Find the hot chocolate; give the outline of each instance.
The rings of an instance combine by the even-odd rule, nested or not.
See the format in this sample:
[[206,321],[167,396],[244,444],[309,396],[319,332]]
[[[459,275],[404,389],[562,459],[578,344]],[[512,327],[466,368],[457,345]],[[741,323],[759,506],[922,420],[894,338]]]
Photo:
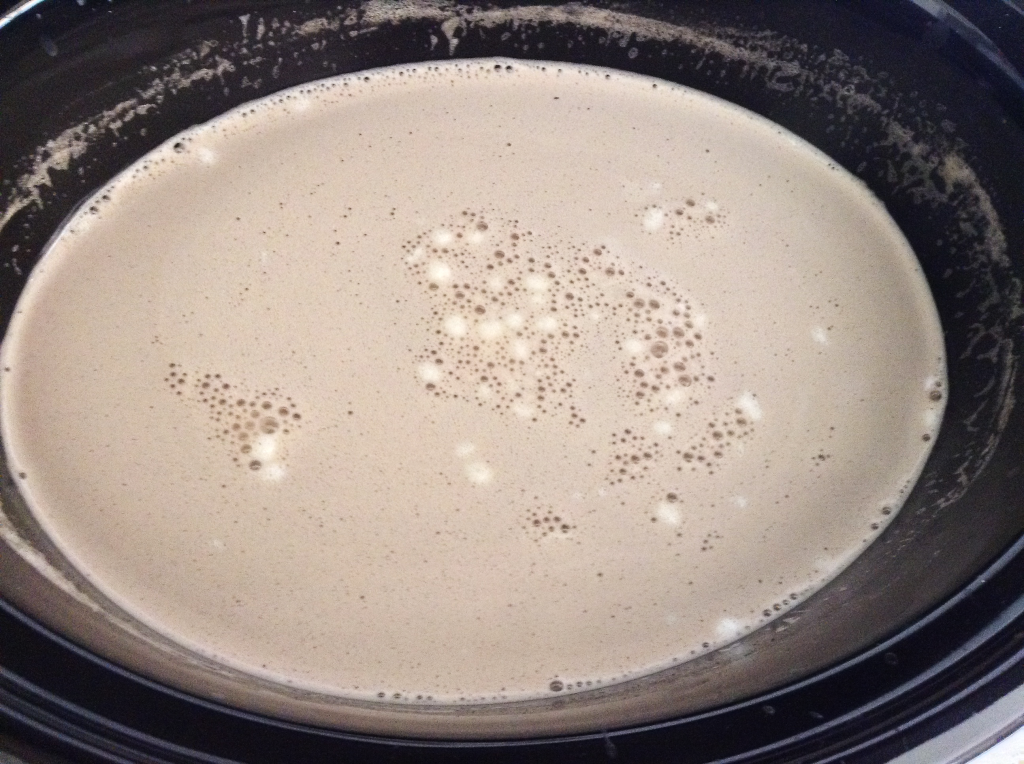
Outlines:
[[252,103],[181,135],[125,171],[70,220],[32,273],[2,348],[2,425],[6,452],[34,514],[75,566],[112,599],[152,627],[201,653],[260,676],[343,696],[419,702],[476,702],[569,692],[648,673],[716,648],[781,615],[847,565],[893,516],[920,471],[944,409],[943,335],[915,255],[883,207],[862,184],[800,139],[758,116],[691,89],[596,68],[491,60],[402,67],[322,81]]

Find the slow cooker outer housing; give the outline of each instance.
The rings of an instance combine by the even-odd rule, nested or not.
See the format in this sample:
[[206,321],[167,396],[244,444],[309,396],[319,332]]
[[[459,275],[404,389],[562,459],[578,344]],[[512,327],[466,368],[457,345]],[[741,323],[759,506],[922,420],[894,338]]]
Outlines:
[[[420,742],[446,726],[445,718],[382,728],[405,740],[364,737],[270,718],[280,699],[272,688],[243,689],[200,679],[173,652],[153,662],[114,624],[95,619],[13,553],[0,554],[0,718],[19,734],[102,760],[182,761],[211,756],[250,761],[318,760],[331,756],[403,760],[618,758],[649,761],[880,760],[981,706],[1024,678],[1019,662],[1024,636],[1024,565],[1017,540],[1024,529],[1024,412],[1015,404],[1024,391],[1018,370],[1022,339],[1020,283],[1024,265],[1024,87],[1006,54],[1024,51],[1024,12],[1012,3],[957,4],[990,38],[939,3],[794,0],[616,4],[604,27],[595,23],[596,6],[563,5],[537,23],[483,23],[503,3],[476,10],[441,5],[395,24],[374,25],[367,9],[284,2],[38,2],[0,27],[0,214],[19,198],[17,183],[38,161],[40,144],[147,90],[172,64],[180,76],[207,70],[217,55],[228,64],[176,91],[168,79],[156,109],[82,144],[85,148],[0,229],[0,313],[5,323],[32,263],[54,230],[89,191],[172,134],[245,101],[314,78],[395,63],[493,55],[575,61],[650,74],[701,88],[765,115],[809,140],[863,179],[885,202],[922,260],[943,319],[951,368],[948,416],[923,477],[894,524],[851,568],[781,622],[705,658],[623,690],[633,709],[594,735],[491,743]],[[287,22],[294,29],[313,19],[338,19],[311,36],[279,36],[276,67],[246,62],[238,53],[243,15]],[[5,473],[2,491],[5,515],[26,541],[61,568]],[[574,718],[573,703],[558,699],[524,710],[520,737],[538,733],[528,720],[533,713]],[[285,714],[328,727],[331,716],[299,703]],[[958,186],[948,158],[962,159],[978,182]],[[188,690],[250,709],[243,713],[190,694]],[[674,27],[691,31],[666,41],[656,31]],[[53,633],[74,628],[83,647]],[[527,7],[520,18],[538,19],[543,9]],[[461,734],[479,737],[486,723]],[[915,138],[900,144],[901,129]]]

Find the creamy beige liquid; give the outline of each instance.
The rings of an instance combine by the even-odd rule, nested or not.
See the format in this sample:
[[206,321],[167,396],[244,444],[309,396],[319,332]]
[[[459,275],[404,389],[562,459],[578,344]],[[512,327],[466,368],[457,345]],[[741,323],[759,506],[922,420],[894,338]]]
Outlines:
[[901,233],[867,189],[821,154],[772,123],[700,93],[653,80],[581,67],[484,61],[391,69],[314,84],[246,106],[163,146],[111,183],[58,237],[32,275],[2,348],[2,424],[6,451],[37,518],[78,568],[120,605],[180,643],[262,677],[346,696],[442,702],[527,697],[586,688],[663,668],[726,643],[780,615],[851,561],[890,519],[919,472],[942,414],[945,371],[940,327],[926,283]]

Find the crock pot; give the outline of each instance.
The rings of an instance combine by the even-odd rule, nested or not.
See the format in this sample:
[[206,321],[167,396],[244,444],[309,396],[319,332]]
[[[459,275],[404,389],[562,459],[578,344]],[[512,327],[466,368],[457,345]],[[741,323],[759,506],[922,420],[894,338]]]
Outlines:
[[340,708],[335,700],[252,682],[146,632],[78,575],[39,529],[4,465],[0,479],[0,731],[28,747],[84,761],[602,761],[886,761],[975,713],[1024,682],[1024,432],[1024,381],[1018,373],[1024,339],[1024,78],[1024,8],[1014,0],[947,3],[936,0],[759,0],[461,5],[447,2],[355,3],[213,0],[34,0],[10,4],[0,17],[0,316],[6,326],[29,271],[60,224],[96,188],[168,137],[247,101],[320,77],[403,63],[497,56],[583,63],[645,74],[707,91],[771,119],[810,142],[864,181],[885,204],[920,259],[942,319],[949,367],[949,394],[945,420],[923,474],[901,512],[877,541],[832,582],[785,616],[726,647],[664,672],[597,691],[547,700],[427,711],[377,704]]

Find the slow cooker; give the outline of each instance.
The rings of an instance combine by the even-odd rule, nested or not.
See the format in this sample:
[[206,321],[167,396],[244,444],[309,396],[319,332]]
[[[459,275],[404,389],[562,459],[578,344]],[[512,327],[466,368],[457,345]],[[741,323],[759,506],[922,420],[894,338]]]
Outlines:
[[[153,147],[244,102],[317,78],[396,64],[494,56],[590,64],[652,76],[703,90],[768,118],[805,139],[859,178],[882,200],[919,258],[940,313],[948,357],[949,393],[945,419],[922,476],[895,521],[851,566],[788,614],[718,651],[590,698],[587,693],[487,710],[507,720],[573,713],[573,703],[625,708],[618,720],[565,734],[538,734],[524,720],[523,735],[451,734],[449,721],[387,707],[368,709],[380,725],[340,724],[328,701],[251,683],[184,653],[156,648],[80,578],[36,524],[4,463],[0,483],[4,543],[0,545],[0,743],[29,761],[264,762],[349,760],[392,761],[882,762],[916,748],[996,703],[1024,683],[1024,382],[1019,373],[1024,333],[1024,8],[1017,0],[748,0],[464,5],[443,0],[326,3],[295,0],[31,0],[0,5],[0,314],[6,327],[26,278],[55,231],[89,194]],[[1005,732],[1019,718],[1010,705],[993,723],[992,735]],[[54,576],[77,586],[75,597]]]

